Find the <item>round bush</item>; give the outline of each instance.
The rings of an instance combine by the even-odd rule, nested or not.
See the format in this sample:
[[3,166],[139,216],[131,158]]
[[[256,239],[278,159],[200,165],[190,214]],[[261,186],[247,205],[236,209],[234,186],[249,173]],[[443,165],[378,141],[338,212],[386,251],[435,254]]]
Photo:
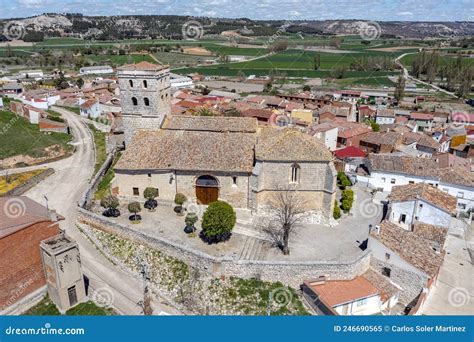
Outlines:
[[158,189],[151,187],[147,187],[144,191],[144,198],[148,200],[154,200],[158,195]]
[[100,204],[103,208],[110,209],[116,209],[119,205],[119,201],[117,197],[112,195],[108,195],[101,199]]
[[211,203],[205,212],[202,219],[202,225],[201,238],[206,242],[210,244],[228,240],[232,234],[231,232],[235,225],[236,221],[236,213],[230,204],[222,201],[218,201]]
[[178,206],[182,206],[186,201],[187,199],[185,195],[180,193],[177,193],[175,196],[175,201],[174,201]]

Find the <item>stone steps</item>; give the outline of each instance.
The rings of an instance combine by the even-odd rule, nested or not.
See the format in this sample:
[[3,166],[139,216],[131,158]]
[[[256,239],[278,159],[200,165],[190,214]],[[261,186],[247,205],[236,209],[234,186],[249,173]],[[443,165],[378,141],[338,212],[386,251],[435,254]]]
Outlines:
[[245,241],[239,256],[239,260],[263,260],[270,245],[268,242],[251,237],[247,237]]

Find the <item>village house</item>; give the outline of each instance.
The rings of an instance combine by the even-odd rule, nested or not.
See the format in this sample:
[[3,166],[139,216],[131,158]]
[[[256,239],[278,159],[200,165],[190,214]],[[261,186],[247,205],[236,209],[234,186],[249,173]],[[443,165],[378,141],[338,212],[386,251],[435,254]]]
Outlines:
[[364,124],[356,123],[345,123],[335,122],[338,126],[338,147],[346,147],[350,146],[359,147],[360,141],[364,136],[372,131],[370,127]]
[[447,234],[447,229],[419,223],[413,225],[412,229],[408,230],[388,221],[384,221],[371,232],[368,242],[368,247],[372,252],[371,265],[379,272],[403,289],[399,297],[400,303],[409,308],[415,308],[411,313],[422,305],[430,289],[436,282],[439,271],[444,259],[444,247]]
[[114,73],[114,71],[112,67],[105,65],[103,66],[96,66],[84,67],[80,68],[79,72],[81,75],[85,75],[104,74],[110,74]]
[[0,211],[0,313],[6,314],[25,298],[29,298],[30,301],[37,297],[42,296],[46,290],[46,282],[42,266],[39,246],[41,241],[59,234],[59,221],[64,218],[27,197],[0,197],[0,207],[4,209]]
[[389,221],[394,223],[410,231],[413,224],[422,223],[432,225],[439,227],[449,228],[451,223],[452,217],[457,214],[457,199],[435,187],[425,183],[418,183],[398,186],[394,186],[388,198],[389,204],[387,216]]
[[337,149],[338,127],[335,123],[325,122],[317,125],[314,125],[309,129],[308,134],[318,139],[322,140],[327,148],[331,151],[333,151]]
[[416,121],[417,131],[421,132],[426,131],[431,131],[432,129],[434,118],[433,114],[429,113],[416,112],[412,112],[410,116],[410,120]]
[[388,278],[383,276],[374,270],[369,268],[365,273],[351,280],[331,280],[321,279],[305,281],[301,288],[303,295],[314,310],[319,315],[366,315],[389,314],[391,309],[397,304],[401,289]]
[[462,212],[466,212],[474,208],[474,176],[462,166],[444,168],[440,168],[438,162],[431,158],[424,158],[404,156],[399,156],[387,154],[372,154],[368,156],[367,174],[364,168],[358,168],[357,180],[362,184],[384,191],[390,192],[394,186],[411,184],[424,183],[437,187],[443,191],[457,198],[457,209]]
[[360,149],[367,153],[393,153],[402,142],[402,134],[394,132],[371,132],[367,134],[360,138],[359,147]]
[[360,149],[353,146],[349,146],[338,150],[334,152],[335,158],[336,156],[335,164],[337,171],[342,171],[348,173],[352,173],[356,172],[359,167],[364,164],[367,156],[367,154]]
[[84,116],[90,118],[97,118],[101,115],[100,104],[98,100],[96,99],[90,99],[81,103],[79,107],[81,116]]
[[387,124],[391,124],[395,123],[395,113],[393,109],[378,108],[377,110],[376,119],[376,123],[382,125]]

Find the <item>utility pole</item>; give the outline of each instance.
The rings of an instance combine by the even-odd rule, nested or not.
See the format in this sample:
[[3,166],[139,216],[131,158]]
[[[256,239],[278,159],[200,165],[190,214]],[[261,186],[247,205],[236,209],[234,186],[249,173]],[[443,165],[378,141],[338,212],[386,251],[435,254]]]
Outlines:
[[141,251],[140,254],[136,257],[136,261],[141,273],[144,287],[143,292],[143,300],[137,303],[142,309],[142,313],[145,315],[153,315],[153,310],[151,306],[151,300],[149,288],[150,274],[150,270],[149,265],[143,255]]

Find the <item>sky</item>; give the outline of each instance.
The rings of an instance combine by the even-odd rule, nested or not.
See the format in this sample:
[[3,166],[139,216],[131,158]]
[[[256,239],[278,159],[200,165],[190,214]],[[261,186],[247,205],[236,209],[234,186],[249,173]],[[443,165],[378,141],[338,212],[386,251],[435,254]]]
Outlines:
[[364,19],[380,21],[474,21],[474,0],[351,0],[204,0],[82,0],[0,0],[0,18],[16,18],[32,16],[47,12],[62,13],[67,12],[81,13],[85,15],[117,15],[162,14],[239,18],[261,19],[265,20],[278,19],[306,20],[345,19]]

